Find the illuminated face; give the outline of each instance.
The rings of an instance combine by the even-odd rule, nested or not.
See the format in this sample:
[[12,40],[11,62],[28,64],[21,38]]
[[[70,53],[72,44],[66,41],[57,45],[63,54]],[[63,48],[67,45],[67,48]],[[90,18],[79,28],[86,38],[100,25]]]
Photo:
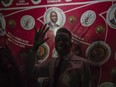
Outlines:
[[53,10],[50,14],[50,18],[53,23],[56,23],[58,19],[57,13],[54,11]]

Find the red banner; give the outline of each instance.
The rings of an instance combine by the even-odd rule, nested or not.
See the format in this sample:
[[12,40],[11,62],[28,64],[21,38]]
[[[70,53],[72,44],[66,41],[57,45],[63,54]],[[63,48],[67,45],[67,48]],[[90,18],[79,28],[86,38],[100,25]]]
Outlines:
[[[20,67],[20,69],[23,69],[24,65],[24,61],[27,55],[29,49],[28,48],[32,47],[33,43],[34,33],[34,27],[35,25],[38,30],[41,24],[43,24],[48,23],[48,26],[50,26],[50,29],[46,35],[46,37],[50,38],[46,43],[42,45],[40,49],[40,53],[42,57],[41,61],[45,61],[47,58],[51,58],[53,56],[57,56],[57,54],[54,48],[54,39],[55,33],[59,27],[65,27],[69,29],[73,35],[74,47],[73,49],[76,54],[79,50],[81,54],[77,54],[89,60],[90,60],[92,66],[94,67],[98,66],[96,70],[93,69],[93,74],[95,74],[95,72],[100,72],[95,75],[96,76],[93,75],[95,82],[96,86],[103,82],[112,82],[112,71],[116,66],[116,47],[115,43],[116,31],[116,16],[115,18],[116,12],[116,1],[114,0],[77,0],[46,0],[2,0],[0,3],[0,43],[3,44],[7,43],[10,48],[11,49],[16,61]],[[58,18],[56,23],[57,25],[52,26],[52,24],[49,25],[49,22],[51,22],[51,18],[50,16],[52,12],[56,13]],[[80,49],[77,48],[80,47]]]

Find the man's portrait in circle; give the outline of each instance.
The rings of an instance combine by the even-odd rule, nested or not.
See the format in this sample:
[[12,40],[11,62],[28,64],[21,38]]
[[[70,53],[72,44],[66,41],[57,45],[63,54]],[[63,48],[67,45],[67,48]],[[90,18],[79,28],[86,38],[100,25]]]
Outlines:
[[66,20],[65,14],[64,13],[61,9],[54,7],[52,8],[48,8],[44,15],[44,21],[50,28],[50,30],[54,30],[55,29],[63,26]]
[[59,27],[59,24],[57,24],[58,18],[58,14],[54,11],[53,10],[50,14],[50,20],[47,24],[50,26],[48,27],[55,28]]

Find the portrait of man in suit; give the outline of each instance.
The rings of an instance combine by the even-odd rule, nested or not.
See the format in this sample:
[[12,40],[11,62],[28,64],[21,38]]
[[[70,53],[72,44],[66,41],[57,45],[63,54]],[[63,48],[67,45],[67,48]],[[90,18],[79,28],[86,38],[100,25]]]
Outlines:
[[114,17],[110,20],[110,22],[111,24],[116,25],[116,8],[113,14]]
[[53,11],[51,11],[50,16],[50,21],[47,23],[49,27],[54,28],[60,27],[59,26],[57,23],[58,19],[58,15],[57,12]]
[[47,24],[47,27],[50,27],[50,30],[54,31],[61,27],[63,27],[66,21],[66,16],[64,12],[64,11],[59,8],[55,7],[50,7],[52,8],[49,8],[45,11],[44,16],[44,23]]

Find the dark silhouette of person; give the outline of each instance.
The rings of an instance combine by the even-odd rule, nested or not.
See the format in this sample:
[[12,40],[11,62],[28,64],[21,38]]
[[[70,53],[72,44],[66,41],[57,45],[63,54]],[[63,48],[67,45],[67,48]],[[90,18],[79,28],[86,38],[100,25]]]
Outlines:
[[23,75],[19,69],[17,64],[16,63],[13,58],[13,56],[9,48],[7,47],[9,46],[3,46],[5,47],[0,47],[0,87],[24,87],[25,86],[25,82],[23,76]]
[[[42,63],[37,63],[36,60],[35,56],[39,46],[48,40],[50,38],[44,38],[44,36],[49,29],[49,27],[46,27],[46,23],[44,26],[42,25],[39,30],[38,32],[35,27],[35,35],[34,44],[30,51],[28,61],[27,59],[26,65],[26,69],[25,67],[26,72],[25,74],[28,79],[31,78],[36,77],[40,78],[41,77],[48,77],[48,80],[46,79],[42,82],[46,82],[48,81],[48,85],[44,87],[91,87],[91,74],[88,62],[85,58],[80,57],[73,54],[71,50],[72,46],[72,37],[71,33],[68,29],[64,28],[61,28],[57,30],[55,38],[55,48],[58,54],[58,58],[52,58]],[[44,86],[45,83],[43,83]],[[29,84],[28,82],[27,84]],[[39,85],[38,87],[40,87]]]
[[57,24],[58,18],[58,16],[56,12],[54,11],[53,10],[50,14],[50,21],[48,23],[49,27],[54,28],[56,28],[60,26]]
[[116,8],[113,14],[114,16],[110,21],[111,24],[116,25]]

